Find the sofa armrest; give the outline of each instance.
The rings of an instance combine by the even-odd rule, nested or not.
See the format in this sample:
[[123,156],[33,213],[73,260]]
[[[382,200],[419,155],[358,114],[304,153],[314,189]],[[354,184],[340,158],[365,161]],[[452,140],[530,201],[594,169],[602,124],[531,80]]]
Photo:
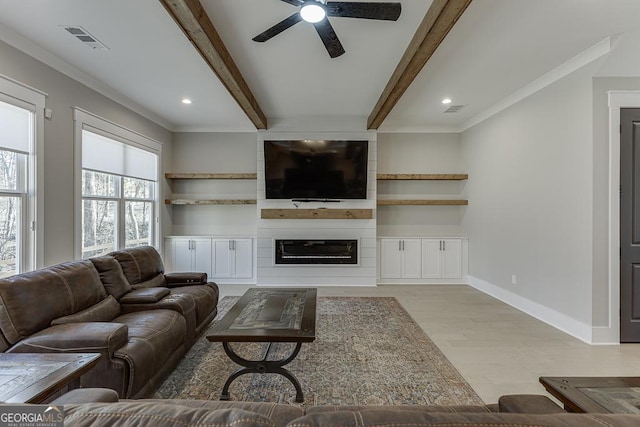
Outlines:
[[166,296],[170,294],[170,289],[163,287],[152,287],[148,288],[141,288],[133,290],[122,296],[119,301],[121,305],[128,304],[137,304],[154,303],[159,301]]
[[208,278],[207,273],[193,272],[180,272],[176,273],[171,273],[165,274],[166,285],[169,287],[176,287],[194,285],[203,285],[207,283]]
[[76,404],[100,402],[104,403],[115,402],[119,401],[118,393],[114,390],[105,388],[80,388],[69,391],[50,402],[53,405],[61,405]]
[[18,353],[53,353],[57,352],[74,353],[100,353],[105,359],[111,359],[117,349],[127,344],[128,340],[128,327],[124,324],[109,322],[88,322],[86,323],[71,323],[52,326],[30,336],[11,347],[7,352]]
[[507,395],[500,397],[498,402],[499,412],[530,414],[545,414],[566,413],[563,409],[546,396],[542,395]]

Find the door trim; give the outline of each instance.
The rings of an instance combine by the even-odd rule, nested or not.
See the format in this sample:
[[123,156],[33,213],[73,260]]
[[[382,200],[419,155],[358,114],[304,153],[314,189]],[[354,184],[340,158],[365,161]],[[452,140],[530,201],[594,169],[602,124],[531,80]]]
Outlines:
[[607,344],[620,343],[620,203],[620,197],[619,193],[620,183],[620,108],[640,108],[640,91],[608,91],[609,103],[609,234],[609,259],[608,263],[609,279],[609,324],[605,327],[593,327],[592,340],[593,344]]

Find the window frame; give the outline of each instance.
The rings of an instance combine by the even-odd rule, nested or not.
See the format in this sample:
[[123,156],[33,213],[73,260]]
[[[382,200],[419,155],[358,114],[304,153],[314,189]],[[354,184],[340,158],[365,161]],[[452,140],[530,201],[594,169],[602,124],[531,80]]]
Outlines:
[[[101,200],[105,201],[112,200],[118,202],[118,227],[116,239],[117,250],[125,247],[126,241],[125,231],[126,221],[124,204],[128,201],[138,201],[138,199],[124,197],[124,176],[109,174],[119,177],[118,184],[118,196],[90,196],[84,197],[82,193],[82,178],[83,170],[91,170],[82,168],[82,131],[85,130],[114,140],[127,145],[150,152],[156,155],[156,173],[152,197],[152,213],[151,245],[160,248],[160,238],[162,227],[162,221],[160,213],[160,195],[162,155],[162,143],[152,139],[76,107],[74,107],[74,147],[75,193],[74,226],[75,230],[74,245],[74,252],[77,259],[82,257],[82,200]],[[148,198],[140,201],[149,202]],[[140,178],[130,177],[136,179]]]
[[0,75],[0,101],[25,109],[32,113],[32,136],[29,149],[20,163],[19,179],[23,180],[23,193],[14,192],[9,190],[2,190],[2,195],[13,196],[21,195],[21,223],[16,232],[20,234],[19,241],[20,260],[17,266],[18,272],[24,272],[44,267],[44,158],[43,154],[44,142],[44,122],[46,93],[3,75]]

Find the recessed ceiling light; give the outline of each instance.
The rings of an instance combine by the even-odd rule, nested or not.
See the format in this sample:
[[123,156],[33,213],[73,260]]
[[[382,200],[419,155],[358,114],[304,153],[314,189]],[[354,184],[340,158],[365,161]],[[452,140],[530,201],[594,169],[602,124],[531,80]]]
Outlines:
[[446,98],[442,100],[442,104],[449,104],[453,101],[449,98]]
[[183,98],[185,99],[182,99],[182,103],[185,104],[190,104],[193,102],[189,99],[187,98]]

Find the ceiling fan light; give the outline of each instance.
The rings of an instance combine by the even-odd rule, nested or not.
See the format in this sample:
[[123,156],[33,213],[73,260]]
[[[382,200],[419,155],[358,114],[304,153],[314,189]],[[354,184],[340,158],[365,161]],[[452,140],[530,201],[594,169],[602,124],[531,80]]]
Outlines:
[[316,23],[321,21],[325,18],[326,14],[325,8],[322,5],[315,1],[307,1],[301,8],[299,13],[303,20],[310,23]]

